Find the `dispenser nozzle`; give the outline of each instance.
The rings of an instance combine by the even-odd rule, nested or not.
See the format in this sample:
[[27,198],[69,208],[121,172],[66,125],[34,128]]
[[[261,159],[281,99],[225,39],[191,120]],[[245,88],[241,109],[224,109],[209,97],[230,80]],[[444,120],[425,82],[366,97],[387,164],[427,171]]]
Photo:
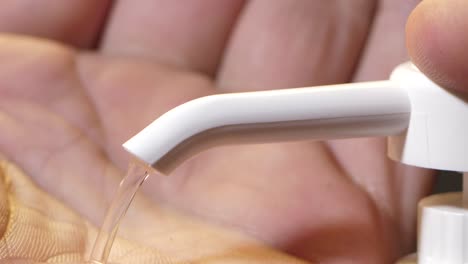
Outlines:
[[168,173],[185,160],[203,150],[217,145],[272,142],[313,139],[317,140],[379,136],[389,136],[389,157],[404,163],[421,167],[447,170],[468,171],[468,105],[466,101],[435,84],[410,63],[398,66],[387,81],[368,82],[268,91],[214,95],[192,100],[167,112],[125,143],[123,147],[133,155],[164,173]]
[[123,145],[127,151],[164,173],[168,173],[185,160],[201,151],[214,146],[231,144],[259,143],[313,139],[322,140],[327,139],[397,135],[406,129],[409,121],[410,105],[407,94],[400,86],[398,82],[390,81],[358,83],[268,91],[216,95],[204,97],[190,101],[167,112]]

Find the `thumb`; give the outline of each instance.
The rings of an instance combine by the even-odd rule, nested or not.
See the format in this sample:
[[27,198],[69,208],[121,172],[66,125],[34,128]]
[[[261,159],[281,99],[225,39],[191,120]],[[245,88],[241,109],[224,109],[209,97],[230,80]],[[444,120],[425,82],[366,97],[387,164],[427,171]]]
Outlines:
[[464,0],[424,0],[418,5],[409,18],[407,25],[407,45],[410,56],[419,69],[440,85],[446,88],[456,90],[460,92],[468,93],[468,36],[467,32],[468,26],[468,1]]

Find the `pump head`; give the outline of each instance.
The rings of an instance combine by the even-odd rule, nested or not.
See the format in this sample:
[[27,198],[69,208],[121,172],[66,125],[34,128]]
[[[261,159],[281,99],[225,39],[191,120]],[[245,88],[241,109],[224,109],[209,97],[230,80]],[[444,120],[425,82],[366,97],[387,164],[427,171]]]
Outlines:
[[187,102],[167,112],[125,143],[123,147],[133,155],[164,173],[169,173],[185,160],[205,149],[220,145],[231,144],[259,143],[298,140],[320,140],[342,138],[389,136],[389,156],[404,163],[421,167],[450,170],[468,171],[468,106],[464,99],[441,88],[430,80],[409,62],[396,68],[392,74],[390,80],[384,81],[357,83],[268,91],[216,95],[204,97]]

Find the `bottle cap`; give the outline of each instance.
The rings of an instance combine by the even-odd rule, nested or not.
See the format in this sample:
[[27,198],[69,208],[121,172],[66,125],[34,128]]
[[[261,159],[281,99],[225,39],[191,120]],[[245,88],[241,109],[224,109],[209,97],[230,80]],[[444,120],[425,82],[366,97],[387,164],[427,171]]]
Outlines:
[[463,264],[468,263],[468,227],[468,209],[462,207],[462,193],[451,193],[432,196],[423,201],[422,217],[420,229],[418,261],[418,264]]

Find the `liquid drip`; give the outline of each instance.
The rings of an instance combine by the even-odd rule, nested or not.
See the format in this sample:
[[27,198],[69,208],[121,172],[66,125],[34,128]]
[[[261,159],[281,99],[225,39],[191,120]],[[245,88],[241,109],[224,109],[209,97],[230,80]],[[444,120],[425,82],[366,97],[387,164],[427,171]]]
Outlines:
[[120,183],[117,193],[108,209],[99,233],[95,241],[95,243],[89,259],[88,263],[93,264],[106,264],[115,238],[119,227],[120,222],[126,213],[137,191],[149,175],[149,168],[142,165],[137,162],[131,162],[126,175]]

